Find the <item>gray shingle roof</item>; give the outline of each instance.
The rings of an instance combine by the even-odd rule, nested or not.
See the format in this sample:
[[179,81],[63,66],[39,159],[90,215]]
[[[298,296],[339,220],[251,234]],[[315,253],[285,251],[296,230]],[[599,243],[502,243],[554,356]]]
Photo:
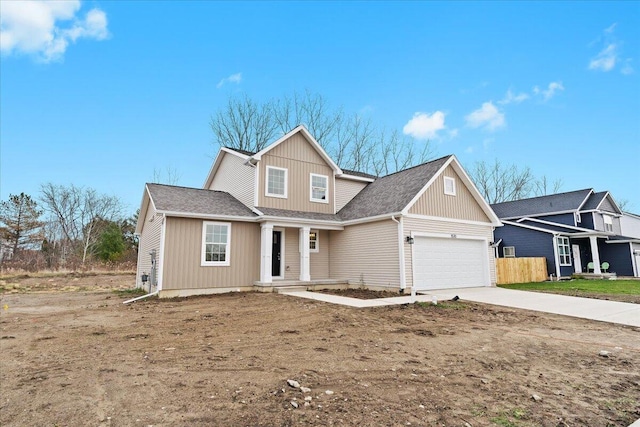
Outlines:
[[372,179],[376,179],[377,177],[378,176],[362,172],[352,170],[348,170],[343,168],[341,168],[342,172],[345,174],[354,176],[367,178]]
[[337,213],[344,220],[351,220],[399,212],[406,207],[415,196],[452,156],[448,156],[379,178],[369,184]]
[[225,146],[225,148],[239,153],[245,155],[250,156],[252,156],[257,153],[254,152],[231,147]]
[[266,216],[273,216],[289,218],[294,218],[314,220],[333,221],[339,221],[341,220],[339,216],[334,214],[319,213],[313,212],[296,211],[279,209],[262,207],[256,208]]
[[507,202],[492,204],[491,207],[499,218],[522,218],[520,217],[539,215],[549,213],[577,210],[587,197],[593,191],[590,189],[586,189],[576,191],[538,197]]
[[586,211],[590,210],[594,210],[598,207],[605,197],[606,197],[607,193],[605,190],[604,192],[600,192],[592,194],[584,205],[581,210]]
[[258,216],[243,204],[228,193],[219,191],[173,186],[158,184],[147,184],[153,202],[157,210],[162,211],[189,214],[236,216],[254,218]]

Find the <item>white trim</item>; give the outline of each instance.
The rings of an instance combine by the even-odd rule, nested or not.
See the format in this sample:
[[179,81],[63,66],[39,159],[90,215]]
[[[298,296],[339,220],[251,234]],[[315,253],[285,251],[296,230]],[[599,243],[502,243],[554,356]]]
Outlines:
[[[561,244],[560,239],[563,239],[562,246],[566,248],[566,253],[563,255],[561,255],[558,250],[558,257],[560,261],[560,266],[563,267],[569,267],[573,265],[572,263],[571,256],[571,241],[569,237],[565,236],[556,236],[557,238],[558,249],[559,249]],[[563,263],[560,257],[562,256],[567,257],[568,261]],[[565,246],[564,240],[566,240],[566,244]]]
[[[157,278],[157,284],[156,291],[162,290],[163,276],[163,268],[165,247],[165,243],[166,227],[167,218],[164,214],[162,217],[162,223],[160,239],[160,245],[157,263],[156,270]],[[149,288],[151,291],[151,284]]]
[[[492,223],[487,222],[483,222],[471,220],[467,220],[451,218],[439,217],[425,215],[419,214],[412,214],[410,213],[402,216],[405,217],[415,219],[431,220],[445,222],[459,223],[463,224],[472,225],[488,226],[495,227],[496,225]],[[496,226],[502,226],[502,223]]]
[[259,204],[259,189],[260,179],[259,181],[260,173],[260,164],[259,161],[254,169],[255,173],[255,177],[254,179],[255,183],[254,194],[254,207],[257,207]]
[[[228,266],[230,265],[231,249],[230,245],[231,241],[231,222],[203,221],[202,224],[201,256],[201,267],[207,267]],[[206,258],[206,232],[209,225],[215,226],[215,225],[227,227],[226,233],[227,240],[225,243],[226,246],[225,251],[225,261],[207,261]],[[210,244],[216,244],[215,242]]]
[[344,174],[337,175],[337,178],[345,179],[350,180],[357,181],[366,182],[370,183],[375,181],[375,178],[369,178],[352,175],[343,173]]
[[633,248],[633,244],[629,244],[630,251],[632,264],[634,275],[634,277],[639,277],[640,275],[640,265],[639,267],[638,262],[640,259],[640,253],[637,253]]
[[[312,253],[319,253],[319,242],[320,244],[319,234],[320,234],[318,229],[312,229],[309,227],[303,227],[300,229],[304,229],[309,228],[309,252]],[[315,233],[316,238],[315,241],[315,249],[311,249],[310,246],[311,239],[310,236],[311,233]]]
[[391,213],[378,215],[374,216],[350,220],[339,222],[345,226],[358,224],[378,221],[391,218],[393,216],[403,216],[402,212],[394,212],[396,213]]
[[260,281],[263,283],[272,283],[272,247],[273,225],[269,223],[261,224],[261,237],[260,244],[261,242],[260,250],[261,248]]
[[398,243],[399,256],[400,272],[400,289],[402,290],[406,289],[406,271],[404,247],[405,242],[404,235],[404,230],[403,219],[401,216],[398,221],[392,215],[391,219],[397,223]]
[[333,170],[342,175],[342,170],[338,166],[328,155],[326,152],[309,132],[304,125],[300,125],[295,128],[268,146],[264,148],[254,155],[253,158],[259,161],[263,155],[291,137],[300,131]]
[[[327,175],[323,175],[314,173],[309,173],[309,191],[310,189],[309,198],[310,202],[318,203],[322,203],[329,204],[329,178]],[[315,199],[313,196],[313,177],[320,178],[324,178],[325,182],[325,199]]]
[[557,237],[558,237],[555,233],[552,238],[552,243],[554,254],[554,261],[556,272],[556,278],[558,281],[561,276],[560,267],[560,263],[558,249],[558,244]]
[[217,155],[212,165],[203,185],[203,188],[207,189],[213,183],[213,178],[219,167],[224,156],[220,155],[223,153],[226,153],[234,155],[244,160],[249,160],[250,156],[245,155],[235,151],[236,150],[229,149],[225,147],[220,147]]
[[[300,264],[300,270],[299,281],[311,281],[310,272],[310,255],[311,251],[309,247],[310,243],[310,235],[312,231],[309,227],[301,227],[299,230],[299,242]],[[317,230],[316,235],[317,237]]]
[[[573,210],[568,210],[553,212],[549,212],[533,214],[528,214],[524,216],[522,215],[508,217],[500,218],[503,220],[515,220],[523,218],[523,217],[532,218],[540,216],[558,215],[561,214],[574,213],[578,210],[574,209],[571,209]],[[581,211],[584,212],[589,212],[587,211]]]
[[[586,203],[593,194],[595,194],[595,192],[593,188],[589,189],[584,189],[586,190],[590,191],[589,192],[577,208],[576,211],[580,211],[581,209]],[[576,190],[576,192],[583,191],[585,190]],[[564,193],[559,193],[562,194]]]
[[[443,179],[444,193],[445,195],[456,196],[456,181],[454,177],[444,176]],[[451,188],[449,191],[448,188],[448,184],[449,182]]]
[[335,230],[339,231],[344,230],[344,226],[339,222],[318,220],[306,219],[289,218],[270,216],[265,216],[257,218],[257,222],[268,222],[274,225],[287,228],[298,228],[302,225],[307,225],[314,228],[329,230]]
[[[287,199],[288,197],[288,169],[274,166],[267,165],[265,169],[265,196],[268,197],[282,198]],[[284,171],[284,193],[283,195],[275,193],[269,193],[269,171],[273,169],[274,170]]]
[[185,212],[163,211],[157,211],[157,213],[161,213],[167,216],[173,217],[188,218],[193,218],[207,220],[215,220],[249,222],[254,222],[261,217],[251,217],[227,215],[211,214],[206,214]]
[[542,224],[570,229],[582,232],[598,232],[598,230],[594,230],[581,227],[573,226],[565,224],[548,221],[544,220],[540,220],[535,218],[524,217],[515,222],[529,221],[536,222]]
[[[515,258],[516,256],[516,247],[514,246],[504,246],[503,249],[503,257],[506,258]],[[509,249],[510,254],[507,254],[507,250]]]

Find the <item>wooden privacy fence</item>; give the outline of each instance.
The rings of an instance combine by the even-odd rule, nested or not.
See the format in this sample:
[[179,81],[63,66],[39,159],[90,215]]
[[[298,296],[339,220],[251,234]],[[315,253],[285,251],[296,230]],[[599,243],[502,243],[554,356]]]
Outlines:
[[497,284],[507,284],[533,282],[541,282],[548,279],[546,258],[497,258],[496,262]]

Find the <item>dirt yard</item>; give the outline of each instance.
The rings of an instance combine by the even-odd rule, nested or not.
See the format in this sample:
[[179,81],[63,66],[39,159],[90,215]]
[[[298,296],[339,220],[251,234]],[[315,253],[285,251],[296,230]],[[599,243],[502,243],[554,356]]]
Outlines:
[[[61,291],[74,282],[25,290],[24,283],[0,293],[0,426],[330,426],[627,426],[640,417],[640,329],[636,328],[463,302],[356,309],[274,294],[245,293],[172,300],[151,300],[123,306],[124,297],[107,289],[133,282],[133,277],[94,276],[101,291]],[[288,386],[287,380],[297,380],[299,387]]]

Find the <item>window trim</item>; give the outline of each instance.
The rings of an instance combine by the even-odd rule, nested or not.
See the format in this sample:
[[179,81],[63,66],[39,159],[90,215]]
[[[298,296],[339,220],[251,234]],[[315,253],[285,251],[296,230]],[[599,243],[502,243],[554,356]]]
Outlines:
[[503,249],[503,257],[506,258],[514,258],[516,257],[516,253],[515,246],[504,246]]
[[[570,241],[569,237],[562,236],[558,236],[557,239],[558,259],[561,266],[571,266],[571,250]],[[566,253],[561,253],[561,247],[566,247]],[[567,260],[563,260],[564,257]]]
[[[446,176],[444,176],[444,194],[447,195],[456,196],[456,182],[455,178]],[[448,190],[447,182],[448,183],[450,183],[451,190]]]
[[[309,233],[310,234],[309,239],[309,252],[312,253],[318,253],[319,251],[319,230],[312,229]],[[311,237],[311,233],[314,233],[316,237],[315,242],[315,249],[311,249],[311,241],[312,243]]]
[[[323,175],[314,173],[310,173],[309,184],[310,192],[310,196],[309,201],[316,203],[324,203],[329,204],[329,179],[327,175]],[[317,199],[313,197],[313,178],[315,177],[320,178],[324,178],[325,182],[325,199]]]
[[[201,253],[201,266],[206,267],[226,266],[230,266],[230,260],[231,254],[230,250],[231,232],[231,222],[207,221],[203,221],[202,230]],[[212,225],[227,226],[227,237],[225,255],[225,261],[206,261],[206,249],[207,241],[206,243],[207,226]]]
[[[283,168],[272,166],[266,165],[265,192],[265,196],[268,197],[284,198],[284,199],[288,198],[288,168]],[[284,171],[284,194],[270,193],[269,190],[269,174],[270,170],[275,170]]]

